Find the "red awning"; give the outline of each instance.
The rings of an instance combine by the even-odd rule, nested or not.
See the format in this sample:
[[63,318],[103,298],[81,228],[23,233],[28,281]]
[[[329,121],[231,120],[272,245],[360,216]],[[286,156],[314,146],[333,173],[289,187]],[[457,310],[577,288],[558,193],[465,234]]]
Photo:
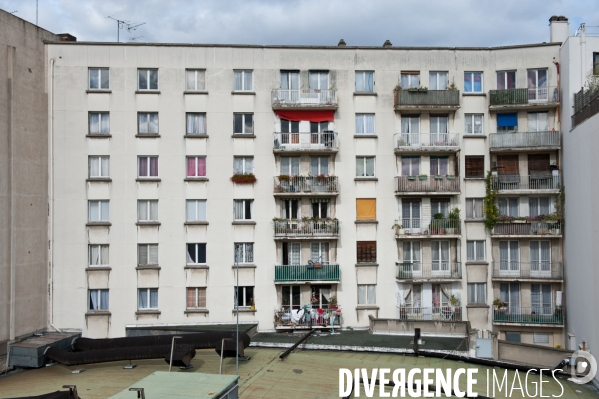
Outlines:
[[315,122],[334,121],[334,110],[276,110],[277,115],[282,119],[293,121],[306,121]]

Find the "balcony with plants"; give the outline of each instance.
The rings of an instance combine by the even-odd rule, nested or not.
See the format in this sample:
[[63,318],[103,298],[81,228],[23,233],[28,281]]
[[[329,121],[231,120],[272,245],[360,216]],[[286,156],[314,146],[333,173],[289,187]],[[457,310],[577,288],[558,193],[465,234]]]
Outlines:
[[563,268],[561,262],[554,262],[543,260],[538,260],[529,262],[511,261],[492,262],[492,279],[495,281],[535,281],[539,280],[554,281],[563,281]]
[[415,109],[434,111],[454,111],[460,108],[460,93],[454,83],[451,83],[446,90],[430,90],[426,87],[420,86],[403,88],[398,84],[394,90],[394,110],[415,110]]
[[396,267],[397,271],[396,276],[396,280],[415,281],[434,281],[461,280],[462,276],[461,262],[455,262],[441,261],[429,263],[413,262],[405,262],[397,262]]
[[271,100],[273,109],[337,109],[338,105],[337,95],[335,87],[328,89],[273,89],[271,93]]
[[316,303],[309,305],[290,305],[289,300],[284,298],[280,309],[275,310],[274,317],[274,325],[277,330],[307,330],[315,328],[326,329],[330,329],[341,328],[343,324],[342,309],[337,303],[336,295],[332,295],[329,299],[327,304],[320,305]]
[[449,212],[447,216],[442,213],[438,213],[434,214],[432,219],[421,219],[417,218],[396,220],[393,226],[396,238],[412,238],[416,239],[424,237],[432,237],[441,236],[453,238],[457,238],[461,237],[461,226],[460,211],[457,207]]
[[321,195],[330,196],[339,194],[339,181],[338,176],[322,175],[309,176],[291,175],[280,175],[274,177],[274,194],[280,196],[296,196],[300,194],[312,196],[316,196]]
[[339,238],[340,222],[335,218],[304,217],[300,219],[285,219],[273,218],[274,238],[277,239],[335,239]]
[[511,306],[507,303],[496,299],[493,302],[493,324],[516,324],[539,325],[564,325],[565,310],[560,306],[543,306],[525,307]]
[[340,282],[340,268],[338,264],[330,264],[327,262],[319,263],[311,261],[304,265],[275,265],[275,283],[287,283],[310,282]]
[[560,101],[558,88],[554,86],[538,86],[540,87],[520,88],[493,90],[489,90],[490,104],[489,109],[512,110],[525,109],[542,106],[545,108],[550,107],[557,107]]
[[395,179],[395,195],[402,195],[458,195],[460,192],[460,179],[455,175],[439,175],[429,176],[425,174],[418,175],[396,176]]

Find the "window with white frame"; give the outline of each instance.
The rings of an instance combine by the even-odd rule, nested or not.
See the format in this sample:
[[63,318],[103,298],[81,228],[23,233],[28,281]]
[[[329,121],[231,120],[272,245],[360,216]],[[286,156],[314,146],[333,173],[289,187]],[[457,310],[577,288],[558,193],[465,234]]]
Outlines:
[[410,157],[402,156],[401,162],[402,168],[402,176],[415,176],[420,174],[419,170],[420,158],[419,156],[414,157]]
[[497,74],[497,90],[501,90],[514,89],[516,88],[516,71],[497,71],[496,76]]
[[281,199],[281,219],[298,219],[300,215],[300,199]]
[[510,216],[517,217],[519,216],[518,203],[518,197],[511,198],[498,198],[498,208],[501,215],[505,215]]
[[110,134],[110,121],[109,112],[89,112],[89,135],[104,134]]
[[313,198],[311,202],[312,214],[312,218],[326,218],[330,212],[328,211],[329,205],[329,198]]
[[158,288],[139,288],[138,291],[138,310],[143,310],[158,309]]
[[549,344],[549,333],[540,333],[534,332],[533,335],[533,344]]
[[431,241],[431,255],[432,263],[431,270],[434,272],[450,272],[450,245],[449,241]]
[[[186,135],[206,135],[206,113],[187,113],[186,116],[187,123],[186,124]],[[156,130],[157,133],[157,127]]]
[[327,156],[325,157],[310,157],[310,173],[312,176],[323,175],[329,175],[329,157]]
[[485,240],[468,240],[467,243],[467,261],[484,261],[485,257]]
[[206,177],[206,156],[188,156],[187,161],[186,176],[189,178],[202,177]]
[[552,293],[551,284],[530,284],[531,295],[531,303],[532,307],[531,312],[533,314],[552,314]]
[[88,218],[89,222],[109,222],[109,200],[89,200],[88,203]]
[[240,200],[234,200],[234,220],[251,220],[252,216],[253,200],[251,199],[242,199]]
[[486,283],[467,283],[468,295],[468,304],[477,303],[482,303],[480,304],[486,303]]
[[329,90],[329,71],[309,71],[309,89],[316,90]]
[[138,266],[158,265],[158,244],[138,244]]
[[329,262],[329,242],[311,242],[310,247],[310,255],[311,261],[315,263],[328,264]]
[[206,243],[187,243],[187,264],[189,265],[202,264],[206,264]]
[[534,197],[529,199],[529,215],[531,216],[546,215],[550,213],[550,205],[551,201],[550,197]]
[[375,157],[356,157],[356,177],[375,177]]
[[355,71],[355,92],[374,93],[374,71]]
[[186,200],[186,221],[188,222],[207,221],[207,214],[206,207],[207,201],[202,199],[200,200]]
[[108,90],[110,81],[109,78],[110,77],[109,72],[109,68],[89,68],[89,90]]
[[429,74],[429,90],[446,90],[448,85],[448,71],[430,71]]
[[[418,134],[420,126],[420,116],[415,116],[401,115],[401,133],[414,134]],[[416,141],[415,144],[419,144],[419,141]],[[412,143],[412,141],[407,141],[407,143]]]
[[158,177],[158,156],[139,156],[138,159],[138,178],[151,178]]
[[249,307],[254,306],[254,286],[242,286],[240,287],[234,287],[234,306],[235,304],[239,307]]
[[281,247],[282,251],[282,265],[301,265],[301,243],[297,242],[283,242]]
[[109,156],[89,156],[89,179],[98,178],[109,178]]
[[483,211],[483,198],[466,198],[466,219],[480,219],[484,218]]
[[367,113],[369,114],[363,113],[358,113],[355,115],[356,119],[356,134],[375,135],[375,114]]
[[246,174],[253,173],[254,171],[253,166],[253,162],[254,158],[252,157],[235,157],[234,160],[234,174]]
[[416,71],[417,72],[402,72],[400,76],[400,82],[402,89],[406,89],[416,87],[416,88],[420,86],[420,73]]
[[138,91],[151,90],[158,90],[158,69],[138,69]]
[[282,307],[286,310],[297,309],[301,309],[301,289],[299,285],[285,285],[281,287],[281,301]]
[[138,200],[138,222],[154,222],[158,221],[158,200]]
[[234,91],[253,91],[253,70],[234,70]]
[[89,297],[88,309],[91,311],[105,311],[109,310],[109,289],[88,289]]
[[530,132],[545,131],[549,131],[549,121],[548,112],[528,112],[528,129]]
[[376,304],[376,285],[358,285],[358,305],[365,305]]
[[105,267],[109,266],[109,246],[102,244],[89,244],[88,247],[88,263],[89,267]]
[[296,176],[300,174],[300,157],[287,157],[281,156],[280,161],[280,174],[285,175]]
[[433,216],[437,214],[442,214],[443,218],[447,218],[449,214],[450,207],[450,203],[449,198],[431,198],[431,213]]
[[189,309],[206,308],[206,287],[187,287],[187,308]]
[[199,69],[186,69],[186,91],[206,91],[205,78],[205,70]]
[[159,134],[158,116],[158,112],[139,112],[138,115],[138,134]]
[[465,134],[483,134],[483,114],[465,114]]
[[254,251],[254,243],[234,243],[234,250],[235,262],[245,264],[249,263],[253,263],[254,259],[253,255]]
[[253,114],[249,113],[234,113],[234,129],[233,134],[253,134]]
[[483,72],[464,72],[464,93],[483,93]]

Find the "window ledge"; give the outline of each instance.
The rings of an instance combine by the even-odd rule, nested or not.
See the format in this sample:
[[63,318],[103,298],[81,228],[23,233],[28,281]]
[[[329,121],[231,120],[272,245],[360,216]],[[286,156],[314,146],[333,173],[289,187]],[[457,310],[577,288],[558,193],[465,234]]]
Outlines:
[[246,221],[240,220],[242,221],[234,221],[233,220],[232,225],[256,225],[256,221]]
[[209,222],[207,221],[188,221],[184,222],[184,225],[209,225]]
[[[255,309],[253,309],[245,308],[247,309],[241,308],[238,309],[239,313],[254,313],[258,310]],[[235,315],[236,311],[235,309],[234,309],[232,311]]]
[[161,178],[138,178],[137,177],[136,182],[160,182],[161,180]]
[[135,137],[138,138],[159,138],[161,137],[160,134],[136,134]]
[[354,138],[375,138],[379,137],[375,134],[358,134],[354,135]]
[[238,267],[241,268],[257,268],[257,265],[253,264],[241,264],[239,265],[233,265],[232,268],[235,269]]
[[161,222],[155,221],[142,221],[140,222],[136,222],[136,226],[160,226],[161,224]]
[[89,310],[91,311],[86,312],[85,316],[87,317],[92,316],[111,316],[111,312],[109,311],[100,311],[102,310],[95,311]]
[[210,180],[206,177],[188,177],[184,179],[184,181],[189,182],[206,182]]
[[199,139],[203,138],[207,138],[210,136],[207,134],[185,134],[184,137],[187,138],[195,138]]
[[357,177],[353,179],[356,181],[378,181],[378,178],[376,177]]
[[356,96],[377,96],[377,93],[375,92],[354,92],[353,95]]
[[112,90],[108,89],[89,89],[85,92],[89,94],[94,93],[105,93],[109,94],[112,93]]
[[256,138],[256,135],[252,134],[232,134],[231,138]]
[[157,310],[139,310],[134,313],[137,315],[160,315],[161,313],[161,311]]
[[86,137],[89,138],[111,138],[112,136],[112,134],[87,134]]
[[487,308],[491,307],[487,304],[479,303],[474,303],[470,304],[468,304],[467,303],[466,308]]
[[376,224],[380,223],[376,220],[359,220],[355,221],[355,224]]
[[187,90],[182,94],[187,95],[208,95],[209,92],[207,91],[199,91],[201,90],[195,91],[187,91]]
[[111,271],[112,269],[111,267],[107,266],[99,266],[93,267],[95,266],[89,266],[91,267],[87,267],[85,270],[89,272],[92,271]]
[[161,93],[160,90],[137,90],[136,89],[135,94],[159,94]]
[[472,96],[476,97],[477,96],[486,97],[486,93],[484,92],[479,92],[481,93],[476,92],[472,93],[467,93],[463,92],[462,95],[466,97],[467,96]]
[[480,138],[485,139],[487,136],[483,134],[463,134],[462,137],[465,138]]
[[379,265],[378,263],[374,262],[360,262],[362,263],[357,263],[356,262],[355,267],[378,267]]
[[464,180],[479,180],[484,181],[485,179],[485,177],[464,177]]
[[191,264],[192,265],[187,265],[183,268],[186,269],[203,269],[208,270],[209,268],[209,266],[207,265],[199,264],[195,265]]
[[89,178],[85,180],[88,182],[110,182],[113,180],[110,178]]
[[485,219],[465,219],[464,222],[467,223],[476,223],[485,222]]
[[254,95],[256,94],[255,91],[232,91],[231,94],[236,95]]
[[209,310],[207,309],[188,309],[184,311],[184,314],[208,314],[209,312]]
[[86,223],[86,226],[90,227],[101,226],[110,226],[112,225],[111,222],[101,221],[98,221],[94,222],[90,222]]
[[158,265],[139,265],[134,269],[139,270],[161,270],[161,267]]
[[484,261],[467,261],[464,263],[468,266],[469,265],[478,265],[485,266],[489,264],[488,262]]
[[358,305],[357,307],[356,305],[356,310],[379,310],[379,307],[375,305]]

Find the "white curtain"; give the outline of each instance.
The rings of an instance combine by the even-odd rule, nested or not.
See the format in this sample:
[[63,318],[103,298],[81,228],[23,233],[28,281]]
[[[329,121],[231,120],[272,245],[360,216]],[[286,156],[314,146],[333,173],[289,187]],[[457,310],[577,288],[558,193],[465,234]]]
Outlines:
[[100,162],[100,157],[91,157],[90,160],[90,177],[97,177],[101,176],[100,173],[100,166],[101,160]]
[[241,71],[234,71],[234,90],[236,91],[243,90],[243,80],[242,82],[243,76],[243,72]]
[[358,303],[359,305],[364,304],[366,304],[366,285],[358,285]]
[[235,220],[239,220],[244,219],[244,207],[245,201],[243,200],[234,200],[234,218]]
[[310,174],[314,176],[317,175],[321,174],[328,175],[329,171],[328,170],[329,158],[327,157],[311,157],[310,160]]
[[101,265],[100,252],[100,246],[96,245],[90,245],[90,258],[89,262],[90,266],[97,266]]
[[101,220],[104,221],[108,221],[109,219],[109,202],[107,201],[100,201],[101,216]]
[[374,114],[356,114],[356,134],[374,134],[375,132],[374,124],[375,122]]
[[286,175],[292,175],[294,176],[299,175],[300,171],[299,169],[300,165],[300,157],[281,157],[281,174]]
[[376,304],[376,285],[367,285],[367,303],[370,304]]
[[367,157],[365,158],[366,166],[366,172],[365,176],[372,177],[375,175],[375,170],[374,172],[375,164],[375,158],[373,157]]
[[98,290],[91,290],[89,291],[90,297],[90,310],[97,310],[99,309],[98,305]]
[[147,289],[139,289],[138,292],[138,308],[141,309],[147,309],[148,307],[148,300]]
[[150,289],[150,308],[158,308],[158,289]]
[[356,164],[356,176],[361,177],[365,176],[364,170],[365,158],[363,157],[357,157]]
[[107,245],[104,245],[100,246],[101,250],[101,264],[104,265],[109,265],[109,246]]
[[205,114],[187,114],[187,134],[206,134],[205,125]]
[[289,243],[289,264],[292,265],[300,265],[301,263],[300,252],[301,254],[301,244],[299,243]]
[[109,291],[107,290],[100,290],[100,295],[101,301],[100,299],[101,309],[104,310],[108,310],[109,308]]

